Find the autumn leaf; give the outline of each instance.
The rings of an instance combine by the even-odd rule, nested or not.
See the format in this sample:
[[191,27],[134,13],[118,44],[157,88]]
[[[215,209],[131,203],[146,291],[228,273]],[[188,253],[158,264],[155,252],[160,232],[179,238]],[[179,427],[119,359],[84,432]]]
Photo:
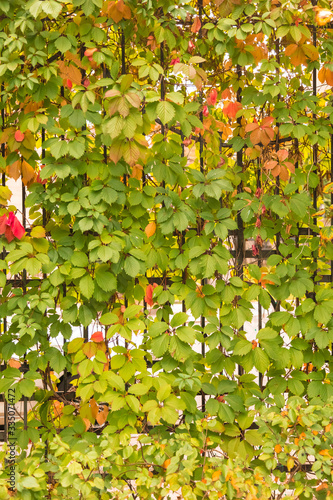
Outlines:
[[201,27],[201,22],[199,16],[195,17],[192,25],[191,30],[192,33],[198,33]]
[[146,287],[145,300],[145,302],[150,306],[152,307],[154,303],[153,296],[153,291],[158,285],[155,283],[152,284],[154,285],[150,284]]
[[217,91],[216,89],[212,89],[208,96],[207,101],[208,105],[210,105],[214,106],[216,104],[217,100]]
[[98,343],[103,342],[104,340],[103,332],[99,331],[92,333],[91,339],[93,342]]
[[24,185],[28,187],[35,181],[36,177],[36,173],[32,166],[28,164],[24,159],[21,166],[22,181]]
[[4,234],[8,242],[11,242],[14,238],[21,239],[25,233],[25,229],[24,228],[15,215],[14,212],[10,212],[8,215],[4,215],[0,217],[0,235]]
[[333,12],[327,9],[321,9],[320,7],[316,6],[314,6],[316,12],[315,17],[316,22],[319,26],[323,26],[327,24],[333,20]]
[[11,164],[6,167],[6,171],[7,175],[15,180],[16,180],[20,177],[21,173],[21,160],[18,160]]
[[80,69],[73,64],[69,63],[68,66],[63,60],[62,62],[61,60],[57,62],[59,69],[61,78],[63,78],[64,82],[68,82],[66,81],[69,80],[73,83],[77,85],[81,85],[82,77],[82,75]]
[[132,172],[131,177],[137,179],[137,180],[141,180],[142,178],[143,170],[143,166],[139,164],[134,164],[132,168]]
[[155,234],[156,230],[156,223],[153,221],[146,226],[145,231],[146,234],[148,238],[149,238]]
[[319,71],[318,74],[318,78],[321,83],[325,83],[325,81],[328,85],[333,86],[333,71],[329,70],[327,67],[323,66]]
[[313,45],[309,44],[299,43],[301,44],[291,44],[287,46],[285,51],[285,55],[289,56],[292,64],[296,67],[300,65],[307,65],[309,58],[312,62],[319,58],[319,53],[317,49]]
[[97,350],[96,344],[92,342],[88,342],[84,344],[82,350],[84,353],[88,358],[92,358],[96,354]]
[[113,1],[109,2],[109,3],[106,10],[107,15],[115,22],[118,23],[123,19],[130,19],[132,14],[130,9],[129,6],[125,5],[123,0],[118,0],[120,1]]
[[278,445],[275,445],[274,450],[277,454],[281,452],[282,450],[282,448],[280,444],[276,444]]
[[89,419],[84,417],[83,419],[82,419],[85,425],[85,431],[87,432],[91,426],[91,423]]
[[212,477],[212,481],[217,481],[219,478],[221,474],[221,471],[219,470],[217,470],[213,472]]
[[85,56],[89,58],[89,59],[92,58],[93,54],[99,50],[96,48],[89,48],[85,50],[84,55]]
[[44,238],[45,236],[45,228],[41,226],[34,226],[31,231],[30,236],[34,238]]
[[237,112],[241,109],[242,109],[242,104],[238,102],[228,102],[230,103],[226,103],[223,108],[223,113],[228,117],[234,119],[236,116]]
[[24,133],[19,130],[17,130],[14,135],[14,137],[17,142],[21,142],[23,141],[25,137]]
[[109,414],[109,408],[108,406],[104,406],[103,410],[98,413],[96,417],[96,421],[97,421],[99,425],[103,425],[106,422],[108,414]]
[[11,368],[15,368],[19,369],[21,366],[21,362],[15,359],[11,358],[8,362],[8,364]]

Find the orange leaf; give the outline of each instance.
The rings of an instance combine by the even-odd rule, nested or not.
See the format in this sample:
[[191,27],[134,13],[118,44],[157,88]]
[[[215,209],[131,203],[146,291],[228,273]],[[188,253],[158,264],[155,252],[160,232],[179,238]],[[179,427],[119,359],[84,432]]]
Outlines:
[[85,430],[87,432],[91,426],[91,422],[88,420],[90,419],[84,418],[82,419],[85,424],[86,427]]
[[235,118],[237,113],[242,107],[241,103],[237,102],[231,102],[229,103],[224,105],[223,112],[224,114],[230,118],[234,119]]
[[261,126],[264,127],[270,127],[274,121],[274,117],[269,116],[265,117],[262,121],[262,122]]
[[67,64],[63,61],[58,61],[57,63],[59,67],[60,73],[60,75],[66,82],[68,78],[72,82],[77,85],[81,85],[82,77],[81,70],[72,64],[66,65]]
[[293,163],[289,162],[284,162],[284,164],[283,164],[290,172],[295,173],[295,165]]
[[200,30],[201,26],[201,22],[199,17],[195,17],[192,25],[191,30],[192,33],[196,33]]
[[107,417],[109,413],[109,408],[108,406],[104,406],[103,410],[97,414],[96,419],[99,425],[103,425],[106,421]]
[[231,90],[228,88],[224,90],[223,91],[221,95],[221,98],[224,99],[230,99],[232,96]]
[[171,463],[171,459],[169,458],[170,459],[166,459],[163,464],[163,468],[166,469],[167,469],[167,468],[170,464]]
[[282,450],[282,448],[280,444],[276,444],[278,445],[275,445],[274,449],[276,453],[280,453]]
[[25,160],[23,160],[22,165],[22,180],[25,186],[29,187],[36,179],[36,174],[32,166],[28,164]]
[[156,283],[153,283],[153,285],[149,284],[146,289],[145,297],[145,301],[148,305],[152,307],[154,303],[153,294],[153,292],[154,288],[158,286]]
[[288,156],[288,151],[286,150],[278,150],[276,154],[279,160],[280,161],[284,161]]
[[60,417],[62,415],[63,403],[56,400],[53,403],[53,405],[54,413],[56,417]]
[[276,167],[274,167],[271,171],[272,175],[275,177],[279,176],[281,168],[279,164],[277,164]]
[[137,180],[141,180],[142,179],[143,167],[143,166],[139,164],[135,164],[132,169],[132,172],[131,177],[137,179]]
[[250,132],[255,130],[259,128],[260,127],[258,123],[256,122],[252,122],[254,123],[250,123],[245,126],[245,132]]
[[7,175],[15,180],[16,180],[20,177],[21,173],[21,162],[22,161],[18,160],[6,167],[6,171]]
[[148,238],[149,238],[155,234],[156,230],[156,223],[153,221],[148,224],[145,229],[145,232]]
[[321,456],[326,456],[330,457],[330,454],[328,449],[323,449],[325,450],[320,450],[319,453]]
[[331,70],[327,69],[326,70],[326,81],[328,85],[333,86],[333,72]]
[[270,160],[270,161],[265,162],[264,167],[269,170],[273,169],[278,163],[278,162],[274,160]]
[[85,355],[89,358],[94,357],[97,351],[97,347],[95,343],[91,342],[88,342],[84,344],[82,349]]
[[91,336],[91,340],[96,343],[99,343],[104,341],[104,339],[103,332],[99,331],[96,332],[92,334],[94,335]]
[[94,398],[92,398],[89,403],[93,420],[96,420],[96,417],[99,411],[99,407]]
[[280,165],[280,173],[279,173],[281,180],[286,181],[289,179],[289,173],[287,169],[286,169],[284,165]]
[[16,369],[20,368],[21,364],[21,362],[15,359],[11,358],[8,362],[8,365],[13,368],[18,368]]
[[84,55],[84,56],[88,57],[88,58],[93,56],[94,53],[98,51],[98,49],[96,48],[89,48],[85,50]]
[[291,44],[286,47],[285,54],[288,56],[290,56],[297,50],[298,46],[297,44]]
[[259,128],[256,128],[250,135],[250,139],[253,145],[254,145],[258,144],[262,142],[262,138],[264,134],[266,138],[266,135],[261,132],[263,131]]

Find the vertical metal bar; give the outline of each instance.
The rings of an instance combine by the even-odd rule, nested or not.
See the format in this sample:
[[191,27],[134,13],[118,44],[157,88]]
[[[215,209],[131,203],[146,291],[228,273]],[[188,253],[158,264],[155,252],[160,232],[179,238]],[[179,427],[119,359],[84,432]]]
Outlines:
[[[331,134],[331,146],[330,165],[331,170],[330,174],[331,178],[331,182],[333,182],[333,134]],[[332,284],[333,282],[333,262],[331,259],[330,263],[331,273],[330,278]],[[331,197],[330,195],[331,201],[331,205],[333,205],[333,192],[331,192]],[[331,226],[333,226],[333,218],[331,218]]]
[[[204,172],[203,143],[203,137],[200,131],[199,133],[199,156],[200,172],[202,173]],[[202,37],[202,20],[203,2],[202,0],[198,0],[198,15],[200,22],[200,28],[198,34],[198,38],[201,39]],[[200,121],[203,122],[203,111],[202,107],[203,99],[203,92],[201,88],[199,95],[201,105],[200,116]],[[203,331],[206,324],[205,317],[201,315],[200,321],[200,325]],[[201,353],[204,358],[206,354],[206,349],[205,342],[202,342],[201,347]],[[202,393],[201,398],[202,407],[202,411],[205,411],[205,394]],[[201,286],[204,286],[206,282],[206,278],[201,281]],[[202,224],[200,224],[200,232],[202,229]],[[199,66],[202,67],[202,63],[200,63]]]
[[[259,299],[257,300],[258,310],[258,333],[262,328],[263,324],[262,323],[262,307]],[[257,189],[261,189],[261,178],[260,163],[258,159],[257,164]],[[258,263],[259,269],[262,265],[262,251],[261,246],[258,245],[259,254],[258,257]],[[259,386],[262,391],[263,385],[263,375],[260,371],[259,374]]]
[[123,28],[121,31],[121,52],[122,62],[122,75],[126,74],[126,68],[125,51],[125,36]]
[[[316,142],[313,147],[313,163],[315,167],[314,173],[318,172],[317,171],[318,155],[318,145]],[[313,90],[313,96],[317,96],[317,71],[315,67],[313,70],[312,78]],[[316,210],[317,208],[317,188],[315,187],[313,191],[313,206]],[[313,44],[315,48],[317,45],[317,34],[316,27],[314,24],[313,29]],[[316,113],[313,113],[313,123],[315,122],[316,118]],[[316,226],[317,221],[318,220],[314,219],[314,223]]]
[[[236,273],[239,277],[243,278],[244,266],[245,249],[244,232],[244,227],[243,220],[241,216],[239,211],[237,214],[237,232],[235,249],[236,251]],[[237,165],[239,170],[243,173],[243,148],[237,152],[236,157]],[[241,67],[237,64],[237,69],[238,81],[240,81],[242,75],[242,71]],[[237,91],[237,102],[241,102],[241,88],[239,87]],[[243,184],[241,181],[237,187],[237,192],[241,193],[243,189]],[[241,365],[238,365],[238,374],[241,375],[245,372]],[[241,119],[238,117],[237,121],[240,126],[241,124]]]
[[[4,442],[7,442],[8,436],[8,404],[4,394]],[[4,129],[5,121],[5,110],[3,107],[1,110],[2,126],[2,130]],[[1,154],[4,159],[6,155],[5,152],[5,143],[3,142],[1,146]],[[2,177],[2,186],[6,186],[6,176],[5,172],[3,172]],[[5,333],[7,329],[7,322],[6,318],[4,318],[3,323],[3,333]],[[3,248],[2,253],[2,260],[5,260],[6,254],[5,248]],[[3,83],[0,90],[4,90],[4,84]],[[3,271],[6,273],[6,270]],[[6,368],[6,363],[5,366]]]

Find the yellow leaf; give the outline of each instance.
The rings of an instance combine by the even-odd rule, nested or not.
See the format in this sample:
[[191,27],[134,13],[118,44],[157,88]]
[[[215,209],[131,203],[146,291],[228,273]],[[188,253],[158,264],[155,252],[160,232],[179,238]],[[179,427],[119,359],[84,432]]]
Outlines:
[[287,466],[289,472],[294,466],[294,459],[291,457],[289,457],[287,461]]
[[327,9],[321,9],[318,7],[316,7],[316,12],[315,19],[316,21],[319,26],[323,26],[329,23],[333,18],[333,12]]
[[45,236],[45,229],[41,226],[36,226],[32,228],[31,233],[31,237],[36,238],[44,238]]
[[145,231],[146,234],[148,238],[149,238],[155,234],[156,230],[156,223],[153,221],[146,226]]
[[221,474],[221,471],[220,470],[216,470],[212,475],[212,481],[217,481],[219,478]]

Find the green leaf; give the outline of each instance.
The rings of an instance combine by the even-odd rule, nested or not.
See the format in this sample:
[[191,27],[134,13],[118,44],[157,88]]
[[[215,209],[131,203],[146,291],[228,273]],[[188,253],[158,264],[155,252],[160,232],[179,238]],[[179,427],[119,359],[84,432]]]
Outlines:
[[136,277],[140,272],[141,266],[140,268],[140,263],[132,256],[130,256],[126,258],[125,262],[124,269],[127,274],[132,277]]
[[86,275],[82,277],[79,283],[79,288],[82,294],[88,299],[92,297],[94,292],[94,283],[92,277],[88,274],[86,274]]
[[171,103],[170,103],[166,101],[160,101],[157,106],[157,115],[160,119],[163,125],[164,125],[170,121],[175,117],[175,110]]
[[234,349],[234,354],[237,355],[243,356],[245,355],[252,350],[252,343],[245,339],[240,338],[237,342]]
[[63,53],[64,53],[70,50],[71,48],[71,44],[67,37],[63,36],[60,36],[60,37],[56,39],[55,44],[56,48]]
[[254,357],[254,364],[257,369],[260,373],[265,373],[270,363],[270,361],[267,355],[260,347],[256,347],[253,351]]

